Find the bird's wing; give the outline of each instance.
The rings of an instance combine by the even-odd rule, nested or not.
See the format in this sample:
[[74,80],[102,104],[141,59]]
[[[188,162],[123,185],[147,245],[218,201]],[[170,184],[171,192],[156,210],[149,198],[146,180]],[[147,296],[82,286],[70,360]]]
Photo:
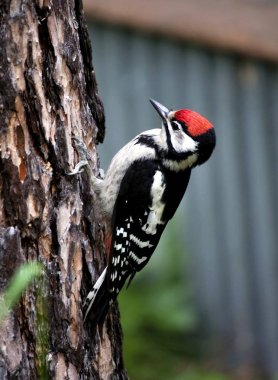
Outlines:
[[141,270],[147,263],[156,247],[167,222],[163,218],[165,206],[163,199],[166,185],[164,176],[157,162],[136,161],[128,170],[121,183],[119,193],[115,205],[112,221],[112,241],[110,250],[108,270],[106,279],[111,299],[115,299],[121,289],[128,278],[131,280],[137,271]]

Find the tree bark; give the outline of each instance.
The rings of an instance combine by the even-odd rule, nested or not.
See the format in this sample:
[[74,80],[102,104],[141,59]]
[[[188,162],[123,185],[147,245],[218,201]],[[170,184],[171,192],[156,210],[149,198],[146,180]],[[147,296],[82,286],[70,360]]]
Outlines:
[[82,322],[82,301],[105,266],[105,228],[97,209],[86,175],[66,176],[79,160],[72,143],[72,137],[81,138],[90,149],[92,170],[97,171],[96,143],[104,141],[104,114],[102,104],[99,98],[92,64],[90,43],[84,19],[81,0],[2,0],[0,6],[0,212],[0,292],[4,290],[14,270],[24,262],[36,260],[42,263],[44,270],[43,280],[35,283],[25,292],[19,304],[6,319],[0,329],[0,379],[128,379],[122,361],[122,337],[117,306],[112,309],[105,325],[102,339]]

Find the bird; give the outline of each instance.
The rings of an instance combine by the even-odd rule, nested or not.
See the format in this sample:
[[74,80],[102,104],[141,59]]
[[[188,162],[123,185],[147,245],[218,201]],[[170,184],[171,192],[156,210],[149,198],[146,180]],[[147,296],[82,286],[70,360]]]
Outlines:
[[[108,232],[109,248],[107,265],[87,296],[83,305],[84,309],[84,323],[89,319],[94,326],[102,326],[110,307],[125,284],[129,285],[136,273],[143,269],[149,261],[169,220],[173,217],[187,189],[192,169],[206,162],[210,157],[216,145],[216,137],[214,128],[211,122],[197,112],[188,109],[170,110],[157,101],[150,99],[152,105],[162,120],[161,127],[145,131],[139,134],[118,151],[112,160],[104,178],[91,176],[92,187],[96,195],[98,205],[108,224]],[[79,172],[82,165],[87,165],[85,159],[74,172]]]

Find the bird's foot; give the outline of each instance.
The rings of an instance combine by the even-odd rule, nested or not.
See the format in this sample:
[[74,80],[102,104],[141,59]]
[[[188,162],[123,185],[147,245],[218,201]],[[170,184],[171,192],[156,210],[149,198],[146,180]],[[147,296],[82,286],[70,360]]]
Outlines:
[[75,166],[73,170],[72,171],[67,173],[67,175],[75,175],[84,172],[84,167],[88,165],[88,162],[91,158],[86,146],[84,142],[81,140],[75,137],[73,138],[75,145],[76,149],[78,153],[80,160]]

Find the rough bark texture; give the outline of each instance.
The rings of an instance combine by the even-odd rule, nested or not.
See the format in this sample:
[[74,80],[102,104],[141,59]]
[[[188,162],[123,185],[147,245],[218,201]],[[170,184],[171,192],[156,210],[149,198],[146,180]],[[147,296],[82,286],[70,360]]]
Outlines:
[[123,366],[121,348],[122,338],[117,307],[111,311],[104,329],[103,340],[93,334],[88,326],[83,326],[81,305],[86,293],[104,267],[105,261],[104,229],[94,203],[94,196],[89,187],[86,175],[70,177],[66,175],[78,161],[72,142],[72,136],[81,137],[91,151],[93,170],[97,168],[96,144],[104,139],[104,117],[102,104],[98,97],[97,88],[91,58],[91,50],[86,26],[84,22],[81,0],[2,0],[0,6],[0,214],[0,291],[4,290],[6,284],[17,267],[26,261],[37,260],[43,264],[45,275],[39,286],[35,284],[24,294],[18,306],[10,314],[0,329],[0,379],[127,379]]

